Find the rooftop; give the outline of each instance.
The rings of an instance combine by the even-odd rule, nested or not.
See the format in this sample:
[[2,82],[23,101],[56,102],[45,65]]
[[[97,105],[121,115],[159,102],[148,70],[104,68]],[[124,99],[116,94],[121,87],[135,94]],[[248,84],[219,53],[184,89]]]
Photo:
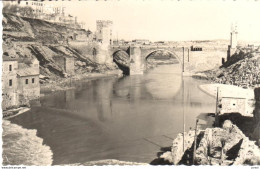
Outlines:
[[3,61],[18,61],[18,59],[16,57],[12,57],[5,55],[3,55]]
[[40,75],[39,74],[39,70],[34,68],[26,68],[22,69],[18,69],[18,71],[17,75],[21,77],[30,76]]

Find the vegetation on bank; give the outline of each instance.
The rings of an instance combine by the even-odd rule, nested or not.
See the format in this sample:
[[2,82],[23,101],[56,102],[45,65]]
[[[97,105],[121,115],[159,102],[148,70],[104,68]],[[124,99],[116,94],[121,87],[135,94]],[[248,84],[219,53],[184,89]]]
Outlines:
[[27,6],[26,7],[22,7],[17,5],[13,5],[7,4],[3,6],[2,12],[8,14],[14,14],[18,13],[22,16],[25,16],[36,17],[36,15],[31,7]]

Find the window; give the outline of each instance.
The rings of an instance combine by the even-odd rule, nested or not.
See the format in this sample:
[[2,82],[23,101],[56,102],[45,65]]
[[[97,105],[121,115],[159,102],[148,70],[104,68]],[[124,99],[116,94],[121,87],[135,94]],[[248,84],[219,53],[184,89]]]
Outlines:
[[12,79],[10,79],[9,82],[9,86],[12,86]]
[[12,65],[9,65],[9,71],[12,71]]
[[34,77],[33,79],[32,77],[32,83],[36,82],[35,81]]
[[25,84],[28,84],[28,79],[25,79]]

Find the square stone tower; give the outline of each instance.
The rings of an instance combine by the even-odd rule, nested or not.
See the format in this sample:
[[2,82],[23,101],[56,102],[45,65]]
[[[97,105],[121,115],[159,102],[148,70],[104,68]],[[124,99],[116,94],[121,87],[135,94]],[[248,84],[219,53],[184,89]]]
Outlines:
[[232,25],[231,30],[230,37],[231,35],[230,40],[230,45],[232,49],[237,48],[237,36],[238,32],[237,31],[237,25],[232,26],[234,25]]
[[111,45],[113,44],[112,33],[112,28],[113,22],[109,20],[97,20],[96,23],[97,28],[96,29],[96,37],[97,41],[102,43],[103,44],[107,44]]
[[238,33],[237,29],[237,25],[236,24],[231,26],[230,39],[230,45],[228,46],[227,57],[227,61],[229,60],[232,55],[236,52],[237,48],[237,37]]

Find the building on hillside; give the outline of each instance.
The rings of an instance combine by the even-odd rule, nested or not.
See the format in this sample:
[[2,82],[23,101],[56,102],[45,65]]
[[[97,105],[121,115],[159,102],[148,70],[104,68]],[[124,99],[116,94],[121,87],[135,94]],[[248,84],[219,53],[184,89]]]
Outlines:
[[40,97],[40,92],[39,73],[40,75],[39,68],[39,61],[36,59],[32,59],[34,60],[23,60],[22,62],[18,63],[18,70],[17,74],[18,84],[18,93],[23,94],[24,97],[29,100],[34,99],[36,99]]
[[74,40],[83,42],[83,41],[87,42],[91,42],[93,39],[92,32],[90,31],[89,33],[88,31],[86,32],[81,31],[81,32],[74,33],[75,37],[74,35]]
[[194,46],[196,47],[192,46],[191,45],[191,49],[190,47],[191,51],[202,51],[202,47],[200,47]]
[[96,36],[92,33],[93,32],[88,29],[86,33],[87,33],[87,38],[88,36],[89,41],[93,41],[95,37]]
[[38,1],[18,1],[18,5],[22,7],[31,7],[33,9],[33,13],[35,14],[37,18],[41,18],[44,12],[44,2]]
[[11,58],[7,56],[3,55],[2,72],[2,100],[3,98],[2,105],[2,109],[5,110],[8,108],[16,106],[19,104],[17,90],[17,83],[18,85],[17,79],[17,75],[18,63],[17,59]]
[[30,99],[35,99],[40,97],[39,71],[39,62],[37,59],[31,60],[19,60],[18,62],[18,59],[9,57],[10,56],[3,55],[3,59],[2,82],[2,89],[3,93],[2,96],[3,100],[2,105],[2,109],[5,110],[14,107],[18,107],[18,106],[27,104]]
[[[17,15],[21,15],[27,17],[35,18],[44,20],[50,22],[62,24],[76,29],[84,29],[86,23],[82,22],[78,22],[78,21],[77,17],[72,16],[65,11],[66,8],[62,5],[46,1],[37,1],[29,0],[27,1],[4,1],[4,6],[9,5],[16,5],[17,7]],[[19,8],[19,7],[23,8],[25,7],[29,7],[32,9],[32,13],[25,12],[21,12]]]
[[102,43],[104,44],[108,44],[112,45],[113,44],[112,33],[112,28],[113,22],[108,20],[97,20],[96,23],[97,28],[96,29],[96,39],[97,41]]
[[131,41],[135,44],[145,45],[149,45],[150,43],[150,41],[145,39],[136,39]]
[[64,76],[68,76],[76,74],[75,73],[75,69],[74,64],[75,66],[74,59],[75,58],[71,57],[65,56],[67,57],[61,56],[55,56],[54,59],[57,63],[58,62],[62,69],[63,70]]
[[165,42],[163,41],[157,41],[153,43],[156,45],[165,45]]
[[85,29],[85,22],[78,22],[77,24],[79,25],[80,29]]

